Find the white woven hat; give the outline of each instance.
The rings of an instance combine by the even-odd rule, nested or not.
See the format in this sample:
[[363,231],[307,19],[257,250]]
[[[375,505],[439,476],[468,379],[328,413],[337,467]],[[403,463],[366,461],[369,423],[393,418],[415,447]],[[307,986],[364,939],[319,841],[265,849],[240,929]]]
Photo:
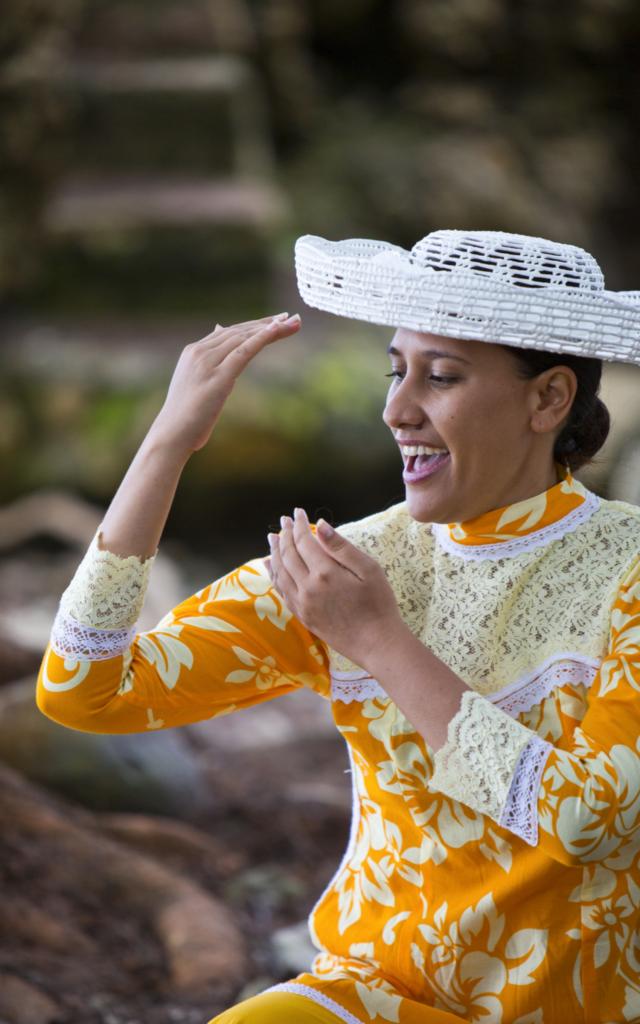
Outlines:
[[436,230],[420,240],[409,251],[390,243],[369,239],[331,241],[315,235],[301,236],[294,247],[299,292],[307,305],[350,318],[447,336],[640,364],[640,292],[605,291],[603,273],[594,258],[582,248],[530,236],[490,231]]

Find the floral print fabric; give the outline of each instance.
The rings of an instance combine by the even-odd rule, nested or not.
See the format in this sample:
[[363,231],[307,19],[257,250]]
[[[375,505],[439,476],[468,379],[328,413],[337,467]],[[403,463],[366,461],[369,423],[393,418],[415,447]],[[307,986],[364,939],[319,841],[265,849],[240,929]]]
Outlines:
[[[39,673],[38,698],[44,712],[72,727],[107,732],[162,728],[220,715],[304,686],[331,700],[336,725],[347,743],[351,759],[354,811],[350,841],[341,864],[310,915],[310,932],[319,953],[308,971],[287,983],[287,990],[317,1001],[346,1022],[418,1024],[455,1019],[489,1024],[640,1023],[640,509],[614,502],[597,502],[566,473],[554,489],[492,514],[491,522],[448,525],[448,539],[462,548],[486,548],[486,558],[470,560],[438,544],[437,531],[408,521],[401,505],[341,531],[384,565],[407,623],[471,687],[445,749],[435,754],[374,680],[316,640],[286,609],[257,559],[187,599],[116,658],[94,662],[68,658],[48,647]],[[526,839],[510,826],[505,807],[518,789],[516,772],[530,743],[549,746],[535,785],[521,787],[524,814],[537,828]],[[515,536],[526,542],[518,553],[502,559],[495,549]],[[483,766],[490,745],[496,766],[495,787]],[[551,526],[551,540],[540,544],[540,531]]]

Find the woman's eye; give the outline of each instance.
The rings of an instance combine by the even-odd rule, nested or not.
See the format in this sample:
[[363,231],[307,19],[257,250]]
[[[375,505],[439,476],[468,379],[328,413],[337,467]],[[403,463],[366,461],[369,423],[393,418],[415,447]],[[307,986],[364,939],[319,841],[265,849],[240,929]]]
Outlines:
[[[439,385],[447,385],[455,382],[458,378],[454,376],[447,376],[430,374],[428,379]],[[394,370],[389,373],[385,374],[386,377],[395,379],[396,380],[401,380],[404,376],[404,371]]]

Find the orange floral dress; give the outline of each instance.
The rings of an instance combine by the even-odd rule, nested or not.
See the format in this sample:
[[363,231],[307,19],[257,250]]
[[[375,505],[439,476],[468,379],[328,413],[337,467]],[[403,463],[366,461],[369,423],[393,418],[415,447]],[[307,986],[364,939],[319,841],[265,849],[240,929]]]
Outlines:
[[304,996],[346,1024],[421,1024],[459,1020],[496,1024],[634,1024],[640,1016],[640,508],[599,498],[563,470],[554,488],[461,524],[422,524],[411,520],[403,503],[339,530],[383,565],[407,625],[470,687],[449,727],[448,743],[435,754],[374,679],[317,639],[292,615],[272,587],[262,559],[248,563],[180,603],[149,632],[135,632],[152,560],[122,559],[101,549],[99,531],[63,598],[38,678],[38,704],[44,713],[69,727],[96,732],[132,732],[171,727],[224,714],[306,686],[331,701],[335,723],[349,747],[353,788],[353,822],[348,847],[334,877],[310,914],[309,928],[318,953],[308,971],[271,990]]

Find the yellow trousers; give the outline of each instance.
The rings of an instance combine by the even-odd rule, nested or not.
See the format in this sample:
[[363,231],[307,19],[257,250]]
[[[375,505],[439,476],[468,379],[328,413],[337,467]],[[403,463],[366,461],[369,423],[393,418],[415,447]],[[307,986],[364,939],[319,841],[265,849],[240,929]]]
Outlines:
[[265,992],[245,1000],[225,1011],[212,1020],[208,1024],[343,1024],[340,1018],[313,1001],[303,996],[286,992]]
[[[345,1018],[337,1016],[311,999],[293,993],[276,991],[262,993],[243,1001],[218,1015],[208,1024],[344,1024]],[[463,1024],[463,1020],[449,1013],[424,1006],[424,1024],[450,1024],[457,1021]]]

